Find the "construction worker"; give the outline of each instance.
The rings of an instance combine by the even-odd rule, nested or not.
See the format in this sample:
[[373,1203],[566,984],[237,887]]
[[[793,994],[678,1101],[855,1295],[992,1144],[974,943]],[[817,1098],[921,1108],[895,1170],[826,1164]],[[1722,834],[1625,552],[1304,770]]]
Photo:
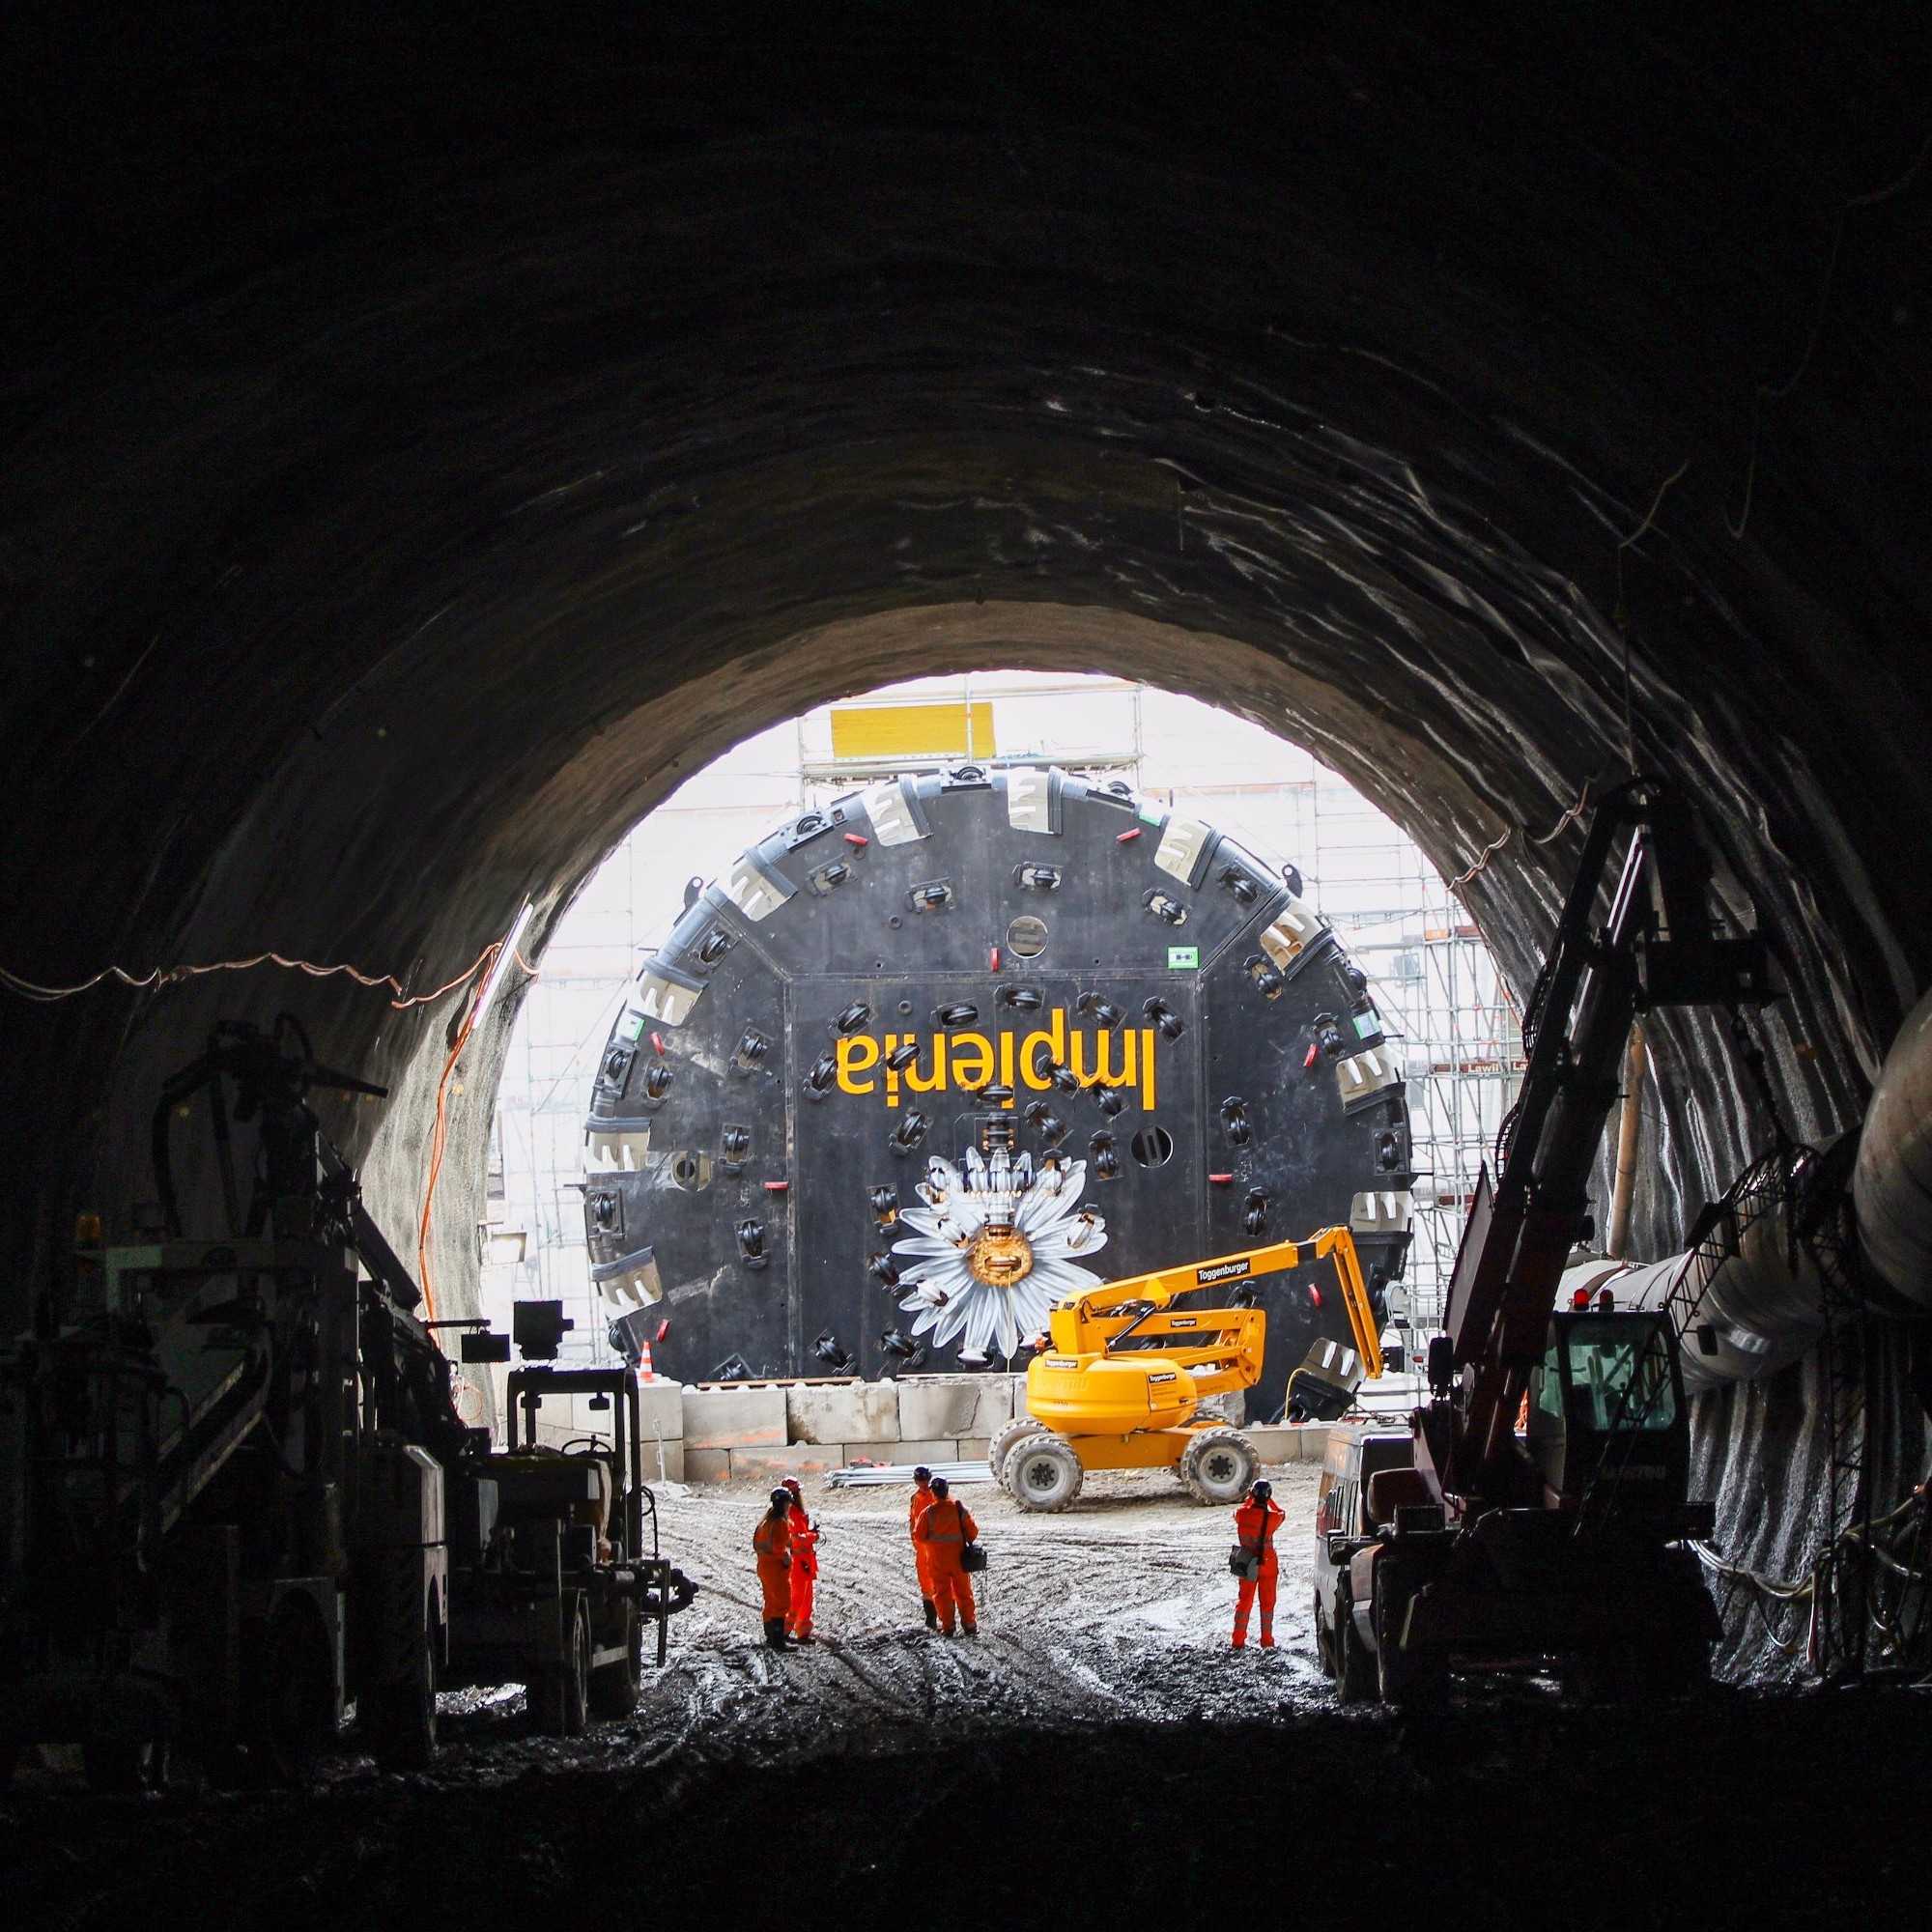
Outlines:
[[925,1625],[929,1630],[938,1628],[928,1551],[918,1536],[919,1520],[934,1499],[931,1470],[925,1465],[917,1465],[914,1471],[914,1485],[909,1505],[908,1527],[913,1546]]
[[1251,1560],[1252,1574],[1239,1577],[1233,1638],[1234,1648],[1245,1648],[1251,1608],[1259,1592],[1260,1600],[1261,1648],[1275,1648],[1272,1625],[1278,1577],[1275,1535],[1286,1515],[1272,1500],[1272,1485],[1264,1479],[1255,1482],[1246,1500],[1236,1510],[1236,1529],[1238,1546]]
[[811,1631],[814,1586],[817,1574],[816,1548],[821,1533],[811,1523],[803,1503],[801,1486],[796,1478],[787,1478],[781,1485],[791,1497],[789,1523],[792,1565],[790,1576],[790,1604],[786,1626],[787,1633],[795,1643],[807,1644],[815,1641]]
[[792,1567],[790,1520],[792,1504],[790,1492],[781,1487],[770,1493],[770,1507],[754,1528],[753,1543],[763,1598],[763,1624],[767,1644],[776,1650],[791,1648],[785,1630],[791,1603],[790,1575]]
[[961,1635],[977,1636],[976,1606],[970,1580],[960,1564],[964,1546],[977,1538],[977,1525],[963,1504],[951,1498],[949,1482],[944,1477],[931,1479],[931,1499],[915,1522],[914,1538],[926,1550],[926,1568],[938,1628],[945,1637],[953,1635],[956,1610]]

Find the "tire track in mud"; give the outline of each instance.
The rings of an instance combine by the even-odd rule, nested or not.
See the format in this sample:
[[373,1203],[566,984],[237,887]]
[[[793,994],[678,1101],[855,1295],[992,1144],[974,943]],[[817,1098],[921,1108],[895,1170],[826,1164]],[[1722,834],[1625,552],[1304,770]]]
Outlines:
[[827,1754],[869,1753],[1019,1728],[1080,1728],[1122,1721],[1273,1720],[1325,1702],[1327,1688],[1316,1662],[1310,1615],[1314,1471],[1291,1466],[1273,1476],[1292,1527],[1282,1547],[1275,1653],[1233,1653],[1228,1643],[1236,1585],[1224,1567],[1232,1512],[1203,1508],[1145,1472],[1093,1475],[1081,1499],[1060,1516],[1029,1516],[989,1486],[964,1491],[991,1564],[976,1581],[980,1634],[949,1640],[923,1629],[901,1489],[835,1492],[810,1483],[807,1502],[823,1530],[813,1645],[780,1654],[765,1649],[750,1543],[767,1495],[761,1488],[659,1492],[663,1548],[700,1586],[696,1604],[673,1622],[670,1657],[663,1672],[648,1668],[636,1715],[571,1741],[530,1738],[519,1699],[469,1710],[447,1755],[452,1777],[484,1782],[541,1767],[611,1762],[643,1770],[674,1763],[777,1765]]

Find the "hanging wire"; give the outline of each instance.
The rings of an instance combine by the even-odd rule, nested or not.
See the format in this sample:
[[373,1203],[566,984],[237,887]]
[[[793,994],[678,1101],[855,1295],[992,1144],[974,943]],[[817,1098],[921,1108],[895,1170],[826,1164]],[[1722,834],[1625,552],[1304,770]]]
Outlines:
[[1529,834],[1525,828],[1507,826],[1498,837],[1483,849],[1477,861],[1465,870],[1447,882],[1447,889],[1453,893],[1486,869],[1492,858],[1509,844],[1513,838],[1521,837],[1529,845],[1544,846],[1551,843],[1586,810],[1593,787],[1604,774],[1599,770],[1586,779],[1575,802],[1561,813],[1549,830],[1542,835]]
[[1759,384],[1754,390],[1749,449],[1742,508],[1734,523],[1726,509],[1725,522],[1732,537],[1741,541],[1747,527],[1753,504],[1766,404],[1787,400],[1797,389],[1806,373],[1823,331],[1850,215],[1856,211],[1875,206],[1897,196],[1912,185],[1932,155],[1932,132],[1928,134],[1911,164],[1895,181],[1876,190],[1844,200],[1837,214],[1812,326],[1794,370],[1781,384]]
[[[65,985],[45,985],[0,967],[0,986],[35,1003],[51,1003],[80,995],[113,979],[134,990],[156,989],[209,975],[254,970],[270,965],[320,979],[345,976],[365,988],[390,987],[394,995],[387,1004],[397,1011],[435,1002],[469,982],[494,962],[502,942],[492,942],[469,968],[427,993],[406,995],[403,981],[391,974],[370,975],[350,964],[320,964],[268,951],[245,958],[155,969],[140,975],[117,965],[105,967],[80,981]],[[527,962],[519,951],[513,954],[516,963],[528,977],[538,977],[538,969]]]

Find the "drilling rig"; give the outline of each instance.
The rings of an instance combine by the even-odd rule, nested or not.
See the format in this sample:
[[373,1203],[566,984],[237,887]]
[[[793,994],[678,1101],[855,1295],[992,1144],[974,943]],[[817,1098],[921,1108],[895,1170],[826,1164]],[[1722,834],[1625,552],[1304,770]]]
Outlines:
[[[154,1113],[152,1239],[107,1246],[86,1228],[72,1303],[0,1354],[0,1771],[38,1744],[80,1745],[91,1783],[121,1790],[158,1782],[177,1747],[221,1772],[291,1784],[306,1780],[353,1702],[363,1740],[384,1766],[420,1767],[436,1752],[438,1688],[455,1682],[523,1681],[540,1728],[565,1733],[635,1702],[645,1622],[664,1623],[694,1592],[643,1533],[655,1514],[639,1478],[635,1380],[612,1443],[593,1442],[581,1454],[492,1449],[489,1431],[466,1426],[421,1293],[364,1207],[354,1172],[323,1132],[308,1098],[316,1090],[381,1096],[383,1090],[320,1065],[293,1015],[270,1029],[221,1024],[197,1061],[166,1083]],[[185,1232],[172,1157],[175,1122],[205,1101],[227,1229],[213,1239]],[[526,1412],[570,1376],[529,1368],[512,1375]],[[509,1338],[469,1333],[465,1359],[507,1360]]]
[[[1634,779],[1599,804],[1553,943],[1524,1016],[1527,1065],[1519,1102],[1504,1126],[1494,1182],[1485,1168],[1451,1280],[1443,1333],[1429,1348],[1430,1403],[1412,1415],[1409,1467],[1382,1467],[1367,1483],[1367,1525],[1324,1526],[1329,1563],[1348,1572],[1348,1641],[1373,1656],[1383,1700],[1402,1704],[1438,1696],[1454,1672],[1554,1668],[1580,1681],[1677,1691],[1705,1681],[1719,1623],[1690,1539],[1710,1534],[1711,1505],[1689,1499],[1689,1422],[1668,1310],[1617,1310],[1607,1295],[1558,1314],[1559,1279],[1575,1246],[1592,1232],[1587,1192],[1634,1015],[1662,1006],[1761,1006],[1770,996],[1762,935],[1719,933],[1711,914],[1711,867],[1682,798]],[[1622,869],[1601,924],[1598,898],[1616,844],[1628,834]]]

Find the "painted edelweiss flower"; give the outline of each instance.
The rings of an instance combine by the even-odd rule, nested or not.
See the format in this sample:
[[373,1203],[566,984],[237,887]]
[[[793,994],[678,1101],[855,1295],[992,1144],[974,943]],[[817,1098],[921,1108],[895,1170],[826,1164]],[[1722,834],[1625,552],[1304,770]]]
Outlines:
[[1051,1155],[1036,1170],[1031,1155],[995,1148],[988,1157],[969,1149],[961,1168],[935,1156],[916,1189],[924,1207],[903,1208],[898,1219],[915,1234],[894,1245],[894,1252],[912,1261],[901,1280],[911,1291],[899,1306],[916,1316],[914,1336],[929,1333],[938,1348],[959,1339],[963,1362],[1017,1353],[1023,1340],[1044,1328],[1054,1299],[1102,1280],[1074,1260],[1095,1255],[1107,1242],[1103,1219],[1080,1204],[1086,1163],[1065,1164]]

